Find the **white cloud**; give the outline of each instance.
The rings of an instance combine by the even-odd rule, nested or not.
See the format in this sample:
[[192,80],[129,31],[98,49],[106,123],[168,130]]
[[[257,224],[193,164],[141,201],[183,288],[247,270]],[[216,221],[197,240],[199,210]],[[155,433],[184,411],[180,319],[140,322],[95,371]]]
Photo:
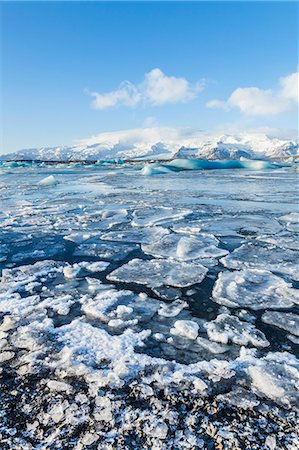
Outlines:
[[206,106],[210,108],[214,108],[228,110],[232,108],[238,108],[243,114],[252,116],[271,115],[279,114],[290,110],[295,107],[298,102],[298,71],[285,77],[280,78],[279,83],[279,87],[275,90],[270,89],[266,90],[260,89],[256,87],[237,88],[226,101],[223,101],[216,99],[209,101]]
[[127,81],[122,82],[118,89],[105,93],[91,92],[90,94],[94,99],[91,105],[96,109],[104,109],[122,105],[129,107],[135,107],[140,104],[148,104],[154,106],[160,106],[169,103],[183,103],[193,100],[196,96],[204,87],[203,82],[199,82],[193,85],[184,78],[165,75],[159,68],[156,68],[145,74],[143,82],[137,85]]

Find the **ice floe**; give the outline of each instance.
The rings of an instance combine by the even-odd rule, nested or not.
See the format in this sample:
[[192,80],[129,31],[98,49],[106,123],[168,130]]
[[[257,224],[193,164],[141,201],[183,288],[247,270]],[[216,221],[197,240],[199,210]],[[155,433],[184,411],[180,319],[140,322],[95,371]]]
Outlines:
[[213,288],[213,300],[220,304],[230,307],[236,307],[249,308],[255,310],[271,308],[276,309],[292,307],[294,303],[299,304],[299,291],[292,288],[292,285],[279,277],[266,270],[249,268],[244,270],[229,272],[220,272]]
[[284,312],[268,311],[262,315],[262,321],[268,324],[273,325],[277,327],[287,331],[296,336],[299,336],[299,315],[294,313],[288,312],[289,313]]
[[243,268],[264,269],[286,275],[299,282],[299,274],[297,264],[299,253],[293,250],[285,249],[270,245],[261,245],[251,242],[244,244],[225,257],[220,260],[223,265],[231,269],[241,269]]
[[217,342],[225,344],[232,342],[236,344],[246,346],[251,343],[254,346],[263,348],[269,346],[270,344],[263,333],[250,323],[241,321],[235,316],[227,314],[219,314],[215,320],[211,321],[206,324],[207,333],[210,339]]
[[185,263],[179,263],[175,261],[161,260],[148,260],[134,259],[110,273],[107,277],[109,281],[117,281],[129,283],[135,283],[145,285],[152,288],[163,286],[183,287],[190,286],[197,283],[201,283],[209,270],[200,264],[191,262]]
[[147,254],[149,254],[158,258],[170,258],[181,261],[190,261],[200,259],[203,265],[205,258],[218,258],[228,254],[228,251],[217,247],[218,241],[214,236],[208,235],[203,235],[195,237],[176,235],[178,234],[170,234],[159,240],[156,240],[149,244],[142,244],[141,249]]

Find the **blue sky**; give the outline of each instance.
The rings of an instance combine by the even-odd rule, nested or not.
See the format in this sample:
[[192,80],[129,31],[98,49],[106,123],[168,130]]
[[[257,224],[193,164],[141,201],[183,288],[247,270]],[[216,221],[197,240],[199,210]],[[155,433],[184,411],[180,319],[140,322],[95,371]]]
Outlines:
[[[2,2],[1,7],[2,32],[1,41],[1,58],[3,69],[1,93],[2,97],[3,153],[27,147],[69,144],[74,140],[101,132],[152,125],[163,126],[189,126],[197,129],[270,127],[288,129],[296,129],[298,116],[294,95],[294,74],[298,69],[298,29],[297,20],[298,4],[294,2],[207,2],[131,2]],[[120,84],[127,79],[131,84]]]

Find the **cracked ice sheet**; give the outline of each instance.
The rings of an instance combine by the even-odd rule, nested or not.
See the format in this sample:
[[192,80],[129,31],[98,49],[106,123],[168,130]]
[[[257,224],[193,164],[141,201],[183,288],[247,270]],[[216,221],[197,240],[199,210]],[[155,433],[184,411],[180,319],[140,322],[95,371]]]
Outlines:
[[244,270],[229,272],[220,272],[213,289],[212,299],[219,304],[231,307],[236,307],[249,308],[255,310],[271,308],[275,309],[282,308],[291,308],[294,303],[299,304],[299,291],[292,288],[292,285],[281,278],[268,271],[260,269],[244,269]]
[[107,277],[108,280],[145,285],[151,288],[162,286],[184,287],[199,283],[204,279],[208,271],[208,269],[200,264],[192,262],[186,263],[180,263],[169,260],[148,260],[134,259],[110,273]]
[[271,311],[266,311],[262,316],[262,321],[268,324],[273,325],[277,327],[287,331],[296,336],[299,336],[299,315],[294,313],[290,313]]
[[205,266],[205,259],[219,258],[220,257],[228,254],[228,251],[217,247],[219,241],[213,236],[204,234],[200,236],[192,237],[194,236],[182,236],[174,233],[157,240],[156,240],[149,244],[142,244],[141,248],[144,252],[157,258],[169,258],[181,261],[188,261],[200,259],[200,262]]
[[242,245],[227,256],[221,259],[220,262],[226,267],[232,269],[241,269],[245,268],[264,269],[282,274],[287,276],[294,280],[299,281],[299,274],[297,265],[299,254],[299,252],[292,250],[284,249],[271,245],[260,245],[250,242]]

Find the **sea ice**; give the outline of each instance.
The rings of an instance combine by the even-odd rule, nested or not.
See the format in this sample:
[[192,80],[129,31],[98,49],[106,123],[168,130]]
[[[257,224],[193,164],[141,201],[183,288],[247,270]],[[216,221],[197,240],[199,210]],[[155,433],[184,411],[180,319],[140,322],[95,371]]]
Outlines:
[[228,254],[228,251],[217,248],[218,241],[214,236],[208,235],[203,235],[194,237],[192,236],[183,236],[176,234],[170,234],[159,240],[155,240],[149,244],[142,244],[141,249],[146,253],[158,258],[170,258],[181,261],[188,261],[200,259],[204,266],[204,258],[217,258]]
[[269,245],[260,245],[256,243],[249,242],[242,245],[227,256],[221,259],[220,262],[226,267],[233,269],[253,268],[254,269],[265,269],[273,272],[277,272],[285,275],[299,282],[299,276],[297,264],[299,252],[287,249],[282,249],[278,247]]
[[208,269],[200,264],[191,262],[185,263],[179,263],[175,261],[165,260],[148,260],[134,259],[110,273],[107,277],[109,281],[117,281],[131,283],[143,284],[149,287],[154,288],[161,286],[185,287],[202,282],[208,271]]
[[66,278],[70,279],[77,278],[81,278],[92,273],[102,272],[105,271],[109,264],[108,262],[100,261],[95,262],[93,263],[87,262],[83,262],[72,264],[74,265],[68,265],[63,268],[63,273],[65,277]]
[[135,294],[128,290],[103,289],[103,290],[97,293],[96,297],[92,300],[84,300],[82,310],[89,317],[100,320],[111,325],[115,326],[116,322],[110,322],[113,320],[122,320],[121,326],[126,325],[128,321],[129,325],[133,319],[135,323],[148,321],[152,318],[159,308],[159,303],[157,300],[149,298],[146,294]]
[[177,210],[170,208],[165,207],[163,208],[148,208],[137,210],[133,212],[133,218],[131,224],[137,227],[143,227],[156,226],[170,223],[174,221],[182,219],[192,213],[192,210],[186,209],[181,210]]
[[201,223],[201,229],[206,232],[211,233],[217,236],[230,236],[237,235],[242,237],[247,236],[251,236],[259,234],[262,230],[264,234],[270,234],[272,235],[279,232],[282,228],[280,224],[274,219],[268,217],[256,215],[243,215],[229,216],[227,215],[210,219],[206,221],[202,220]]
[[173,301],[169,304],[167,303],[161,303],[160,308],[158,311],[158,315],[165,317],[174,317],[180,314],[180,313],[183,309],[188,307],[188,304],[184,301],[183,301],[179,299]]
[[159,227],[154,225],[153,227],[149,227],[144,229],[140,228],[141,229],[132,229],[120,231],[112,231],[101,235],[101,239],[106,241],[116,241],[128,243],[138,243],[149,244],[156,240],[158,240],[169,234],[171,232],[166,228]]
[[124,259],[127,255],[137,249],[138,247],[137,245],[121,244],[116,244],[109,242],[104,242],[100,243],[87,243],[81,244],[76,248],[74,252],[74,256],[79,257],[95,257],[112,261],[116,261]]
[[198,335],[199,325],[195,322],[191,320],[178,320],[174,323],[174,327],[170,329],[170,333],[173,335],[183,337],[191,340],[195,340],[196,339]]
[[232,342],[236,344],[247,346],[249,343],[256,347],[266,347],[270,345],[264,334],[253,325],[247,322],[240,321],[236,316],[225,314],[219,314],[215,320],[211,321],[206,324],[207,334],[211,340],[225,344]]
[[243,307],[255,310],[271,308],[290,308],[295,303],[299,304],[299,291],[292,288],[292,285],[281,278],[268,271],[260,269],[244,269],[244,270],[229,272],[220,272],[213,289],[213,300],[218,303],[230,307]]
[[299,368],[298,359],[286,352],[282,353],[270,353],[265,357],[260,359],[254,358],[253,363],[249,365],[247,371],[252,380],[251,389],[258,395],[262,397],[267,397],[278,403],[288,408],[292,405],[297,404],[299,399],[298,390]]
[[271,311],[266,311],[262,316],[262,321],[268,324],[273,325],[277,327],[287,331],[296,336],[299,336],[299,315],[292,313],[281,312]]

